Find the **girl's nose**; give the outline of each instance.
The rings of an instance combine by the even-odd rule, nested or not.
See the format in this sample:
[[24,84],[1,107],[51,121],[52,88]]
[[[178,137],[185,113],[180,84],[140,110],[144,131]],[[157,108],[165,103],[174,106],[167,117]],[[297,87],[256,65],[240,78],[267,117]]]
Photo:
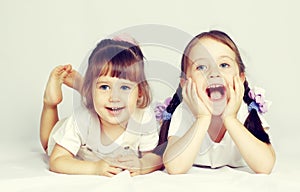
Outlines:
[[120,101],[120,94],[118,90],[119,89],[114,89],[114,87],[111,91],[111,92],[109,100],[111,102],[115,102]]
[[216,68],[212,68],[208,75],[209,78],[213,78],[220,77],[221,76],[219,70]]

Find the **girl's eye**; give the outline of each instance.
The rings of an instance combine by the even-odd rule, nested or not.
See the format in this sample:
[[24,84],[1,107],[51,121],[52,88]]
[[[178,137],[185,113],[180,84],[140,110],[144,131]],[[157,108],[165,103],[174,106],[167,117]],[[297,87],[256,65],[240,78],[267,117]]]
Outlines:
[[104,90],[109,90],[111,88],[107,85],[100,85],[99,89]]
[[204,71],[207,70],[207,66],[205,65],[200,65],[195,68],[200,71]]
[[230,67],[230,65],[226,63],[223,63],[221,64],[220,65],[221,68],[226,68]]
[[128,86],[125,85],[121,86],[121,90],[128,90],[132,89]]

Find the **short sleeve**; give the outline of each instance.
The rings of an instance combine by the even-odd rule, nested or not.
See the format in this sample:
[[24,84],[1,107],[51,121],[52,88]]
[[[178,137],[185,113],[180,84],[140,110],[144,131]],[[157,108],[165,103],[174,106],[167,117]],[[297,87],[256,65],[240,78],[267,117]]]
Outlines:
[[156,120],[154,112],[151,108],[150,109],[149,107],[145,109],[142,124],[142,132],[140,141],[139,146],[140,151],[150,151],[154,149],[157,146],[159,138],[159,126]]
[[183,103],[181,103],[176,109],[173,114],[171,120],[169,129],[168,136],[174,136],[181,137],[189,130],[193,123],[195,119],[194,118],[187,105]]
[[157,146],[159,137],[158,132],[154,132],[150,134],[142,135],[141,138],[139,148],[140,151],[150,151],[152,150]]
[[75,157],[81,145],[82,141],[80,134],[78,130],[76,122],[73,115],[71,117],[61,120],[57,123],[53,129],[53,133],[50,139],[52,140],[52,141],[49,147],[48,152],[49,156],[51,154],[55,144],[56,143],[63,147],[70,152],[71,152]]

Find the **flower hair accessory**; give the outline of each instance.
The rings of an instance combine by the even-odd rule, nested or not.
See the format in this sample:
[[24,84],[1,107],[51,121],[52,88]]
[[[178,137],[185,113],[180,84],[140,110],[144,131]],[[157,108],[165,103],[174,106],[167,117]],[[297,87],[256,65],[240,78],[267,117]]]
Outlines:
[[128,34],[126,33],[122,33],[118,35],[117,35],[112,38],[112,40],[119,41],[123,41],[128,42],[134,45],[138,45],[138,42]]
[[257,87],[255,87],[249,91],[248,95],[253,101],[249,104],[248,109],[249,112],[253,109],[260,113],[266,113],[268,110],[270,103],[270,102],[264,99],[265,97],[265,90],[261,88]]
[[171,113],[168,113],[166,109],[169,104],[171,100],[170,96],[169,98],[168,98],[163,102],[165,103],[159,103],[159,101],[156,105],[154,110],[156,119],[158,120],[156,121],[170,120],[172,115]]

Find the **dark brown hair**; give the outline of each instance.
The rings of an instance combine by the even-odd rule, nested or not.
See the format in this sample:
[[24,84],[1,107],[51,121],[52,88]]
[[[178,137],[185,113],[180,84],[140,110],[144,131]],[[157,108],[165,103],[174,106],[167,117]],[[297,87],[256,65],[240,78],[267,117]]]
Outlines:
[[[238,65],[240,74],[245,72],[245,66],[243,62],[239,51],[236,45],[232,39],[225,33],[221,31],[215,30],[211,30],[213,31],[203,32],[196,36],[189,42],[184,51],[181,62],[181,78],[185,78],[186,71],[189,64],[190,64],[189,59],[189,54],[191,50],[196,44],[200,39],[207,38],[213,39],[226,45],[235,53],[235,59]],[[261,121],[256,110],[252,109],[249,113],[248,117],[244,123],[244,126],[256,137],[262,141],[266,143],[270,143],[269,136],[264,130],[262,126]],[[161,126],[158,146],[155,151],[157,154],[162,155],[165,149],[167,140],[170,123],[171,120],[164,120]],[[173,113],[182,100],[182,89],[180,83],[175,94],[174,94],[170,103],[166,109],[167,113],[173,114]],[[248,106],[253,100],[248,95],[250,89],[247,80],[245,80],[244,85],[245,90],[243,100]]]

